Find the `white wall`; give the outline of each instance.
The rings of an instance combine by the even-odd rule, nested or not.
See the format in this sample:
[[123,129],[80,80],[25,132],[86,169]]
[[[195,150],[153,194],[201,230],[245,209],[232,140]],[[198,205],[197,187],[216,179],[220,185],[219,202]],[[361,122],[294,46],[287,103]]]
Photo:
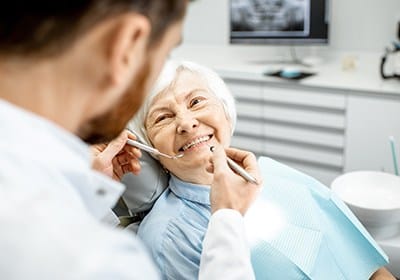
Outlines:
[[[400,19],[400,0],[331,0],[330,49],[336,50],[355,51],[376,51],[381,52],[389,43],[395,39],[396,21]],[[229,0],[197,0],[190,4],[186,20],[184,34],[184,44],[199,44],[228,45],[229,27]]]

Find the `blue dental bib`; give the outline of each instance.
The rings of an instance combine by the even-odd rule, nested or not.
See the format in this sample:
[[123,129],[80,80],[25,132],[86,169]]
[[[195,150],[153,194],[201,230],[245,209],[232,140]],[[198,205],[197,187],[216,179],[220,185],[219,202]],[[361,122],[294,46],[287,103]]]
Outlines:
[[328,188],[316,180],[298,171],[269,158],[261,157],[259,163],[264,181],[264,188],[258,199],[246,215],[245,221],[251,250],[252,263],[257,279],[309,279],[338,280],[342,279],[359,280],[366,280],[378,269],[388,263],[388,258],[346,205]]

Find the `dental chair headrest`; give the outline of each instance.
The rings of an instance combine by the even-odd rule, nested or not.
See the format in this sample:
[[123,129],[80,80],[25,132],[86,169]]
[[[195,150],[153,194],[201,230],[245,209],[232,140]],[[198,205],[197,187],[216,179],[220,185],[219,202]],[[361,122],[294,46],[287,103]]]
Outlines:
[[[140,159],[141,171],[139,175],[135,175],[131,173],[125,174],[122,179],[122,183],[126,186],[126,189],[122,196],[126,205],[133,214],[150,210],[156,200],[166,188],[168,186],[169,176],[165,170],[162,167],[159,162],[147,153],[143,151]],[[140,137],[137,138],[140,142]]]

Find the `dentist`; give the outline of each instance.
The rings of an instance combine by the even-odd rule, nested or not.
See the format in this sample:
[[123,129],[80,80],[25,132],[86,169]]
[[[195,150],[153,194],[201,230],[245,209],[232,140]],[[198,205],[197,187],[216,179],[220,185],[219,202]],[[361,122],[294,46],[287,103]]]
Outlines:
[[[168,53],[181,41],[182,23],[187,4],[185,0],[144,0],[30,1],[19,0],[7,2],[7,8],[0,9],[0,252],[0,278],[9,279],[156,279],[161,277],[138,239],[103,222],[123,190],[123,186],[91,168],[91,156],[87,145],[109,141],[118,136],[140,106],[146,93],[158,74]],[[212,213],[203,248],[200,277],[206,279],[253,279],[253,274],[243,231],[243,215],[257,195],[260,186],[247,183],[227,167],[224,150],[216,150],[213,157],[214,179],[211,195]],[[240,162],[256,179],[260,176],[255,157],[244,151]]]

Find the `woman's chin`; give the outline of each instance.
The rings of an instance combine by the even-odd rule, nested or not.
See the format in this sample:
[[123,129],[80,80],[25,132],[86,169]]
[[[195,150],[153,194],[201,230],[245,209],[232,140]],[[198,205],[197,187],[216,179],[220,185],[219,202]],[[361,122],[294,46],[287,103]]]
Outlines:
[[189,152],[184,154],[184,156],[180,159],[179,160],[187,166],[189,166],[192,168],[197,168],[201,166],[207,166],[210,162],[212,154],[209,150],[207,151],[200,149],[198,150]]

